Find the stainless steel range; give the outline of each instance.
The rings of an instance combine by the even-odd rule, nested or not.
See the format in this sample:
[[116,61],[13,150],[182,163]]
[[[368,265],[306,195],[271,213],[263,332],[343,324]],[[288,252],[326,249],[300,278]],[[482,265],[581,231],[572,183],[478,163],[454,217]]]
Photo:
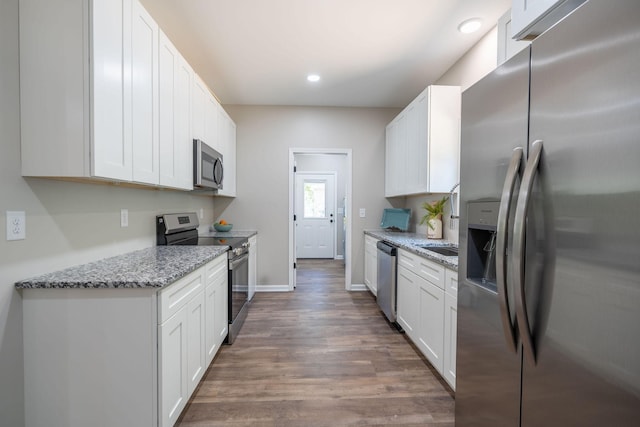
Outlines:
[[232,344],[241,328],[247,315],[249,302],[248,297],[248,273],[249,243],[247,237],[205,236],[199,236],[197,230],[199,223],[197,213],[182,213],[180,214],[165,214],[156,216],[156,229],[157,245],[199,245],[228,246],[228,301],[229,331],[225,343]]

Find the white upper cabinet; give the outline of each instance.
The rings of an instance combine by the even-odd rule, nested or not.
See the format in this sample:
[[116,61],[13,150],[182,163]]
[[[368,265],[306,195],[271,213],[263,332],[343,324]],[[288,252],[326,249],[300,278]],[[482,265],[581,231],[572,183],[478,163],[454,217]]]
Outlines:
[[191,93],[193,81],[193,70],[170,41],[164,33],[160,32],[159,41],[159,115],[160,185],[188,190],[193,189],[192,162],[193,153],[191,131]]
[[[132,138],[130,124],[125,128],[125,115],[130,114],[126,102],[131,96],[130,88],[125,87],[130,80],[130,64],[125,57],[124,47],[130,40],[130,17],[125,16],[131,9],[131,0],[112,1],[94,0],[88,16],[84,16],[85,11],[80,9],[60,20],[48,14],[50,7],[64,12],[58,1],[30,0],[20,2],[21,86],[26,85],[34,92],[21,93],[22,146],[31,148],[23,153],[23,175],[92,176],[130,181],[133,177],[132,156]],[[89,49],[85,50],[84,44],[65,47],[64,41],[55,41],[54,33],[65,33],[61,28],[82,26],[88,20],[88,31],[74,32],[83,35]],[[77,78],[75,83],[49,67],[58,67],[57,62],[64,63],[60,58],[73,58],[73,64],[60,71],[73,73]],[[56,56],[55,61],[38,61],[39,47],[48,49],[50,55]],[[56,113],[57,118],[51,117],[48,112],[61,101],[68,103],[68,109]],[[50,128],[51,121],[61,119],[64,123],[68,118],[74,121],[67,127]],[[26,57],[32,68],[26,82],[22,71]],[[59,159],[71,151],[78,163]],[[77,158],[77,154],[91,154],[91,165],[89,170],[85,157]],[[33,21],[33,16],[24,16],[25,8],[37,16],[38,22]],[[37,127],[37,121],[45,117],[45,126]],[[57,79],[63,79],[68,86],[59,86]],[[47,151],[38,155],[38,150],[45,146]],[[57,86],[53,92],[43,86]],[[89,70],[78,61],[89,63]],[[85,90],[87,95],[75,91]],[[76,130],[84,130],[81,135]]]
[[59,0],[25,0],[20,2],[21,124],[22,174],[26,176],[41,176],[108,179],[157,185],[159,180],[158,163],[158,26],[136,0],[90,0],[71,2]]
[[204,140],[206,139],[205,130],[205,109],[208,93],[207,87],[197,74],[194,73],[194,76],[192,90],[192,134],[194,139]]
[[132,136],[133,164],[133,181],[142,183],[159,184],[159,171],[158,74],[158,39],[159,29],[158,25],[138,1],[134,0],[132,6],[133,11],[131,19],[131,53],[125,52],[125,58],[131,58],[131,114],[125,114],[125,129],[131,128]]
[[218,112],[220,105],[200,76],[195,73],[194,77],[192,97],[193,95],[192,106],[192,128],[193,138],[201,140],[215,150],[220,152],[220,146],[218,142]]
[[512,38],[513,33],[512,28],[512,23],[511,10],[509,10],[498,20],[497,29],[498,36],[497,55],[497,66],[503,63],[530,44],[530,41],[519,41]]
[[552,26],[573,10],[587,0],[512,0],[511,26],[512,36],[515,40],[532,39],[541,34]]
[[222,148],[223,148],[219,139],[219,125],[218,125],[220,105],[216,98],[211,93],[207,88],[205,103],[205,136],[203,141],[218,152],[222,152]]
[[386,138],[385,185],[385,196],[389,197],[428,193],[448,193],[458,180],[460,117],[461,94],[459,86],[429,86],[417,97],[387,126]]
[[[138,0],[22,0],[20,4],[21,124],[22,175],[30,176],[83,178],[130,182],[188,190],[193,190],[193,138],[206,139],[205,130],[216,139],[217,102],[203,83],[197,92],[193,70],[160,29]],[[207,101],[211,104],[205,119]]]
[[223,108],[219,105],[218,110],[218,118],[217,122],[218,130],[218,148],[216,148],[223,156],[224,175],[223,182],[223,188],[218,191],[218,195],[232,197],[236,197],[236,125]]

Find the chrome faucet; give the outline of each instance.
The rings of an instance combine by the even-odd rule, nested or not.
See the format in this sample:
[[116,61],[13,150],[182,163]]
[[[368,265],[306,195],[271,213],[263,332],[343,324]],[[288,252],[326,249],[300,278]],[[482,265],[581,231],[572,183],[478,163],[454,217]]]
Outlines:
[[460,184],[458,181],[451,189],[449,193],[450,209],[450,217],[451,219],[455,219],[459,218],[459,215],[455,215],[454,206],[453,201],[454,191]]

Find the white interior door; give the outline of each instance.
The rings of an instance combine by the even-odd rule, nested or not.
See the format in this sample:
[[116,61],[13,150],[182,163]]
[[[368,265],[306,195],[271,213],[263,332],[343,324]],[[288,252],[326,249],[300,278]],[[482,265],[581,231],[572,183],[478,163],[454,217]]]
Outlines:
[[295,195],[296,213],[296,258],[334,258],[335,253],[336,219],[335,209],[336,205],[336,177],[334,172],[324,173],[311,173],[297,172],[296,177]]

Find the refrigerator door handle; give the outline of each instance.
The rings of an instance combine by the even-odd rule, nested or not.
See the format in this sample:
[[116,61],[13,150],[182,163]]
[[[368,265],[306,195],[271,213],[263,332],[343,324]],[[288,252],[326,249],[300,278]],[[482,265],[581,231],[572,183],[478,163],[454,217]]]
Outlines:
[[527,359],[534,365],[536,361],[534,345],[530,326],[525,297],[525,273],[524,269],[525,259],[525,239],[526,217],[529,206],[534,179],[537,172],[543,146],[543,140],[536,140],[531,145],[528,161],[523,174],[521,189],[517,203],[514,224],[514,244],[512,261],[513,271],[513,275],[515,282],[515,293],[516,317],[521,339],[523,344],[523,350]]
[[503,330],[508,348],[515,353],[517,352],[516,340],[516,325],[511,323],[511,310],[509,306],[507,284],[506,280],[507,276],[506,253],[508,234],[507,229],[514,189],[523,154],[523,147],[517,147],[513,151],[506,175],[501,198],[497,221],[496,250],[496,282],[498,293]]

